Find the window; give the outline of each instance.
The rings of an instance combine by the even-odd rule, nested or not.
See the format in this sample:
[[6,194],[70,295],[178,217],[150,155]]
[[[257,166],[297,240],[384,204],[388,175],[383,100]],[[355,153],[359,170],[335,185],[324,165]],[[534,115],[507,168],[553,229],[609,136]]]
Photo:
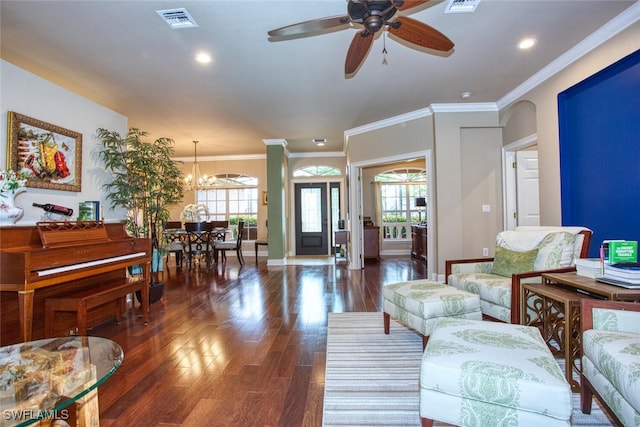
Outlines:
[[375,180],[377,185],[379,197],[379,203],[383,232],[383,240],[399,240],[411,238],[411,224],[420,222],[426,219],[421,207],[416,206],[416,197],[426,197],[426,171],[418,169],[400,169],[384,172],[376,175]]
[[307,177],[332,176],[340,176],[341,174],[339,170],[335,168],[327,166],[308,166],[296,170],[292,173],[294,178]]
[[244,240],[253,240],[257,239],[258,185],[258,178],[235,174],[220,174],[215,176],[215,186],[210,188],[196,190],[196,202],[206,205],[209,211],[208,220],[228,220],[234,239],[238,222],[242,220],[245,222]]

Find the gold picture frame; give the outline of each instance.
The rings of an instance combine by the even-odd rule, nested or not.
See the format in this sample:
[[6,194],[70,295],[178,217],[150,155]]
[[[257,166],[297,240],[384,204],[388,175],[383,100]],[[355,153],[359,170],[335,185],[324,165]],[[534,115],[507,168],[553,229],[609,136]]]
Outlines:
[[8,168],[17,171],[26,173],[28,177],[26,187],[81,192],[82,140],[82,134],[43,121],[10,111],[8,115],[8,151],[7,158]]

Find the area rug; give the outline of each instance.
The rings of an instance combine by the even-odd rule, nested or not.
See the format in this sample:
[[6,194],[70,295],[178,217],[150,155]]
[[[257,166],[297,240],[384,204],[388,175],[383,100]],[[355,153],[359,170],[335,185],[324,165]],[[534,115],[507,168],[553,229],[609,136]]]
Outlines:
[[[383,313],[360,312],[356,313],[329,313],[323,417],[323,426],[420,426],[418,385],[422,344],[420,336],[395,321],[391,322],[390,336],[383,333]],[[571,424],[575,426],[608,426],[612,425],[594,400],[591,415],[582,414],[579,408],[579,393],[573,393],[574,408]]]

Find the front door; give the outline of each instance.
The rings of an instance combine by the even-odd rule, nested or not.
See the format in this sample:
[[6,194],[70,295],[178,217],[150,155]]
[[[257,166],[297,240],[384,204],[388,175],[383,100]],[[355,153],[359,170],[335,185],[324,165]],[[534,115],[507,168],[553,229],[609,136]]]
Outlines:
[[328,229],[327,210],[326,183],[295,184],[295,203],[296,225],[296,255],[324,255],[328,254]]

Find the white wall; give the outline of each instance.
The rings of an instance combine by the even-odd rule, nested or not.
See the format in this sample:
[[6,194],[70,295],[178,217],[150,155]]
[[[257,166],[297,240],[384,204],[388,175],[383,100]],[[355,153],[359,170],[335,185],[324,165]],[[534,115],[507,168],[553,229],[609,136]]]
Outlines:
[[24,209],[24,216],[16,225],[30,225],[39,220],[43,212],[40,208],[32,207],[32,202],[57,204],[75,209],[73,219],[77,216],[78,203],[87,200],[100,200],[105,220],[119,220],[126,217],[123,210],[112,211],[108,208],[102,185],[105,181],[105,172],[99,167],[101,163],[97,160],[96,151],[99,144],[95,137],[96,128],[104,128],[126,134],[128,125],[126,117],[47,81],[3,60],[0,63],[0,109],[1,113],[0,134],[2,135],[0,151],[0,168],[7,169],[7,112],[11,111],[83,134],[82,135],[82,164],[81,191],[77,192],[31,188],[16,198],[16,205]]

